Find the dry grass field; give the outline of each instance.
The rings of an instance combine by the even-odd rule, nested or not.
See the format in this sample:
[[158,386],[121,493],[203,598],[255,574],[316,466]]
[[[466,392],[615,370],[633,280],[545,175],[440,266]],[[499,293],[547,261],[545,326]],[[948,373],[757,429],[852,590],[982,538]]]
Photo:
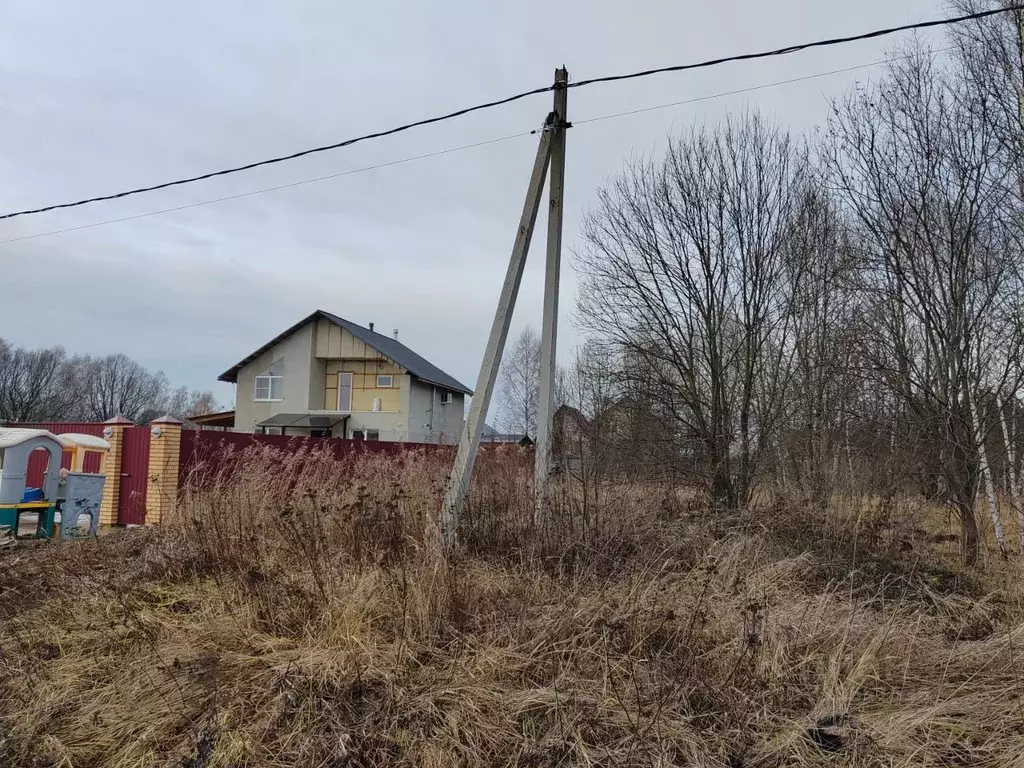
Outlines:
[[493,453],[483,462],[457,556],[443,559],[435,529],[444,468],[430,456],[376,457],[340,464],[316,454],[286,459],[263,452],[207,489],[187,494],[175,519],[159,529],[140,529],[64,547],[19,548],[0,557],[0,765],[138,768],[448,766],[742,766],[1019,766],[1024,764],[1024,593],[1020,563],[988,553],[981,570],[962,571],[942,514],[911,499],[882,509],[850,498],[824,510],[784,499],[766,500],[742,518],[722,519],[664,489],[611,487],[585,506],[564,494],[546,530],[532,530],[528,473],[512,454]]

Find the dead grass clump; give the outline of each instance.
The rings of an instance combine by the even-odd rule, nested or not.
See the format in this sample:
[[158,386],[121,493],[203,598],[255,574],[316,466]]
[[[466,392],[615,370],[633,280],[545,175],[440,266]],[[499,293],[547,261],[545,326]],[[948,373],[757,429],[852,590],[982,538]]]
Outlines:
[[[977,594],[930,588],[926,578],[914,593],[835,577],[869,558],[903,567],[879,542],[857,542],[857,561],[842,542],[818,542],[808,514],[795,544],[791,518],[756,516],[731,524],[672,507],[663,489],[608,489],[584,508],[568,490],[558,499],[551,524],[534,531],[527,465],[512,452],[483,465],[458,553],[444,559],[435,533],[445,461],[426,454],[336,460],[311,453],[293,461],[256,452],[219,483],[186,493],[176,517],[159,530],[131,531],[102,541],[5,556],[0,574],[0,764],[15,766],[460,766],[850,766],[1018,765],[1024,746],[1020,651],[1024,636],[1019,567],[1013,562],[976,579]],[[917,573],[931,562],[923,551]]]
[[[840,584],[862,599],[913,600],[925,606],[934,604],[934,594],[982,599],[989,587],[978,573],[960,565],[957,536],[948,534],[952,523],[941,509],[915,498],[881,500],[837,495],[825,506],[799,506],[778,498],[750,511],[745,518],[745,526],[764,533],[789,553],[809,552],[815,554],[819,581],[815,589]],[[984,570],[989,573],[1004,571],[1006,559],[989,557]]]

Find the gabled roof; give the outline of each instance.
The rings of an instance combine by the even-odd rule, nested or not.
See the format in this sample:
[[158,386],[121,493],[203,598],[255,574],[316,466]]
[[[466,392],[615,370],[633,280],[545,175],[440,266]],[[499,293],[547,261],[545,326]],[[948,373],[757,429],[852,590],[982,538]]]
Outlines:
[[392,337],[377,333],[338,316],[319,309],[275,337],[224,373],[217,380],[232,383],[236,382],[239,370],[269,349],[307,324],[322,318],[349,332],[353,336],[379,352],[420,380],[463,394],[472,395],[472,391],[452,377]]
[[573,418],[579,423],[583,425],[589,424],[589,419],[578,409],[567,404],[562,404],[556,411],[554,415],[554,419],[560,419]]

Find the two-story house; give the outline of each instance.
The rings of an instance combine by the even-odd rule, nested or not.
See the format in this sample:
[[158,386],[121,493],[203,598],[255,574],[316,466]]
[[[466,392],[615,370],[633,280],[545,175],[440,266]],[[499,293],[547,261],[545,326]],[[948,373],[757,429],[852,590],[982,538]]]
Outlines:
[[467,387],[399,342],[396,336],[384,335],[324,311],[318,310],[278,335],[221,375],[218,380],[236,384],[235,432],[344,437],[354,439],[457,444],[463,425],[465,395],[473,394]]

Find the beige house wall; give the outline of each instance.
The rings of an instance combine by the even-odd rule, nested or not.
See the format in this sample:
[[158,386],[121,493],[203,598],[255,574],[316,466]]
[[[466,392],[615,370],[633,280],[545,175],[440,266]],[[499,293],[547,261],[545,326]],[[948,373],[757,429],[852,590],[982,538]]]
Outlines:
[[[238,371],[236,390],[235,431],[252,432],[256,424],[278,413],[303,413],[309,410],[311,394],[316,394],[324,379],[318,375],[323,364],[313,356],[314,325],[310,322],[256,358]],[[283,398],[278,401],[255,401],[255,378],[279,360],[283,362]]]

